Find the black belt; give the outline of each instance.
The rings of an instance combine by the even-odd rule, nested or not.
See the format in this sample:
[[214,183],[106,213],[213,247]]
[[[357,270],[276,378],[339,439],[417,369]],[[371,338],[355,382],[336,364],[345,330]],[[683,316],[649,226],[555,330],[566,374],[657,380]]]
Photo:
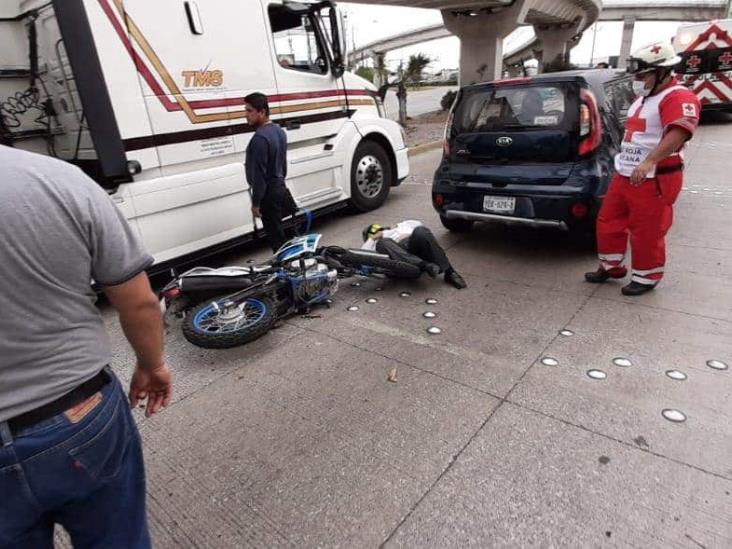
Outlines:
[[32,426],[54,416],[64,412],[84,401],[96,393],[112,380],[111,375],[103,369],[97,374],[68,393],[53,401],[37,408],[8,420],[8,424],[12,434],[15,434],[21,430]]
[[665,174],[674,173],[678,171],[683,171],[684,167],[684,164],[677,164],[677,165],[658,167],[656,170],[656,175],[661,175]]

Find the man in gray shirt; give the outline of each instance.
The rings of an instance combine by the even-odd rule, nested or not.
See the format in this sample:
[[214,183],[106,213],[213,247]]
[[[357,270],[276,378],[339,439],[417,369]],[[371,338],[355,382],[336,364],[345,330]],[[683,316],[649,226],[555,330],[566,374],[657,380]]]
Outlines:
[[145,483],[140,438],[120,383],[108,367],[111,357],[110,345],[91,285],[92,279],[102,288],[112,306],[117,309],[125,335],[136,352],[137,362],[128,397],[132,406],[146,399],[146,413],[150,416],[169,403],[172,393],[171,375],[163,357],[163,327],[159,305],[144,271],[153,262],[116,206],[102,188],[75,167],[62,161],[0,146],[0,400],[0,547],[52,547],[53,524],[58,522],[70,533],[74,546],[150,547],[145,514]]

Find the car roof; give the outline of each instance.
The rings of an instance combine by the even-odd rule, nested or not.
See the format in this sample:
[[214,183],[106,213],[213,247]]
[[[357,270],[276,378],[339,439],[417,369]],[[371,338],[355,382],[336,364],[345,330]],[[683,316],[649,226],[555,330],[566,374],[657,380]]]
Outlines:
[[622,77],[626,72],[615,69],[576,69],[565,71],[539,74],[534,76],[502,79],[473,84],[464,87],[463,89],[467,90],[478,89],[482,87],[491,87],[497,85],[516,85],[542,83],[579,82],[586,82],[595,94],[600,96],[598,99],[602,102],[605,96],[604,88],[604,84],[612,80]]

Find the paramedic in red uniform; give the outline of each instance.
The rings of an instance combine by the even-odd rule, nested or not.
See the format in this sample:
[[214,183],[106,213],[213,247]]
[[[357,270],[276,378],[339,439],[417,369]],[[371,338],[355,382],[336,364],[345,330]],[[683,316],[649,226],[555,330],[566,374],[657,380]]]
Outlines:
[[673,205],[682,187],[683,156],[682,149],[693,134],[699,122],[700,104],[695,94],[679,84],[672,74],[672,70],[681,60],[670,45],[658,42],[644,47],[635,52],[628,61],[628,72],[634,74],[633,88],[638,97],[630,108],[621,150],[615,159],[615,174],[598,215],[597,226],[597,241],[600,264],[597,271],[585,273],[587,282],[602,283],[612,278],[618,279],[626,277],[627,269],[624,264],[629,236],[632,253],[631,282],[622,288],[623,295],[636,296],[654,289],[663,276],[665,263],[665,236],[672,224]]

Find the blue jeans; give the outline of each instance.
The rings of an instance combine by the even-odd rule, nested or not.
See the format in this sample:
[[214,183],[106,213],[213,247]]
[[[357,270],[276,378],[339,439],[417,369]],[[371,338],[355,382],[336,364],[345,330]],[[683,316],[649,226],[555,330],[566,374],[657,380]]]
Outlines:
[[11,435],[7,422],[0,422],[0,548],[53,548],[53,523],[61,524],[70,534],[74,548],[149,548],[150,543],[146,520],[144,468],[140,438],[123,391],[117,378],[112,375],[112,381],[103,387],[94,407],[78,413],[73,422],[63,413]]

